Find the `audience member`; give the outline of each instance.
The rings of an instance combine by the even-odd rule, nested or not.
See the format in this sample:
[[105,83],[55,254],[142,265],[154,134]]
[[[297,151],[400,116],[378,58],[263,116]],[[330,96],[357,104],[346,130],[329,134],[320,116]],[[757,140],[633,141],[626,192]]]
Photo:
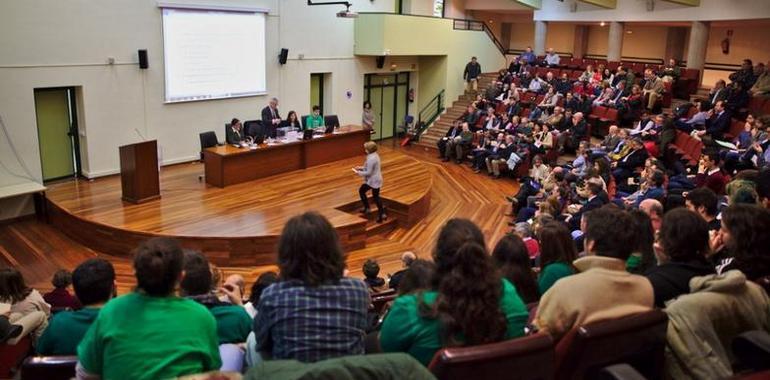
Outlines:
[[383,291],[387,289],[387,284],[384,278],[379,277],[380,267],[377,261],[372,259],[367,259],[363,265],[362,271],[365,277],[364,281],[367,285],[371,293],[378,293]]
[[726,208],[722,213],[722,227],[719,233],[712,237],[711,249],[717,251],[724,245],[734,257],[727,259],[717,267],[717,273],[723,273],[732,269],[737,269],[744,273],[747,279],[753,281],[764,276],[770,275],[770,257],[767,253],[767,247],[770,247],[770,211],[755,205],[738,204]]
[[712,152],[702,155],[699,162],[697,174],[694,178],[696,187],[704,187],[708,188],[718,195],[725,195],[725,187],[727,183],[727,179],[723,173],[719,165],[721,160],[719,154],[716,152]]
[[635,274],[642,274],[655,265],[656,261],[654,250],[655,232],[652,225],[652,221],[648,214],[638,209],[633,209],[629,211],[634,223],[631,227],[634,229],[635,243],[631,254],[626,262],[626,268],[628,272]]
[[82,309],[75,311],[62,311],[54,315],[45,331],[38,341],[36,349],[39,355],[76,355],[78,345],[97,317],[101,309],[116,293],[115,278],[115,272],[112,264],[105,259],[88,259],[79,265],[70,276],[68,271],[67,278],[71,280],[77,297],[83,305]]
[[102,309],[78,347],[78,361],[77,372],[79,378],[92,378],[96,376],[106,379],[128,378],[135,379],[148,379],[169,378],[218,370],[221,366],[215,321],[210,312],[194,301],[175,296],[174,292],[182,277],[184,254],[178,243],[170,238],[153,238],[139,245],[135,251],[133,264],[137,283],[136,291],[109,301]]
[[708,226],[702,217],[691,211],[683,208],[678,208],[667,212],[663,219],[659,237],[663,250],[657,257],[659,265],[647,271],[645,275],[652,285],[655,297],[655,306],[663,308],[671,300],[690,292],[690,282],[693,277],[706,275],[714,273],[714,267],[707,262],[706,257],[709,252],[709,237]]
[[399,270],[390,277],[388,283],[390,289],[398,290],[401,281],[406,272],[409,268],[417,259],[416,254],[410,251],[402,253],[400,260],[402,264],[403,269]]
[[[180,295],[196,302],[207,308],[216,321],[219,344],[238,343],[244,343],[251,330],[251,318],[242,305],[242,294],[239,288],[231,285],[229,289],[227,283],[220,289],[229,297],[229,302],[224,302],[218,299],[214,293],[210,292],[212,279],[210,268],[208,261],[200,252],[192,251],[185,251],[183,261],[183,275],[180,285]],[[224,363],[229,361],[223,358]]]
[[48,319],[51,311],[50,307],[45,301],[39,292],[27,285],[22,274],[18,269],[10,267],[11,268],[0,268],[0,303],[10,304],[8,318],[10,323],[24,326],[24,332],[22,336],[30,332],[34,333],[36,338],[42,335],[48,324]]
[[257,308],[262,293],[266,288],[275,283],[278,282],[279,278],[277,273],[270,271],[268,271],[261,274],[254,283],[251,288],[249,298],[246,304],[244,304],[244,308],[252,319],[257,315]]
[[407,352],[425,365],[429,363],[436,351],[445,346],[474,345],[494,342],[522,336],[528,313],[514,286],[497,272],[486,250],[483,233],[472,222],[462,219],[452,219],[442,227],[433,254],[436,270],[432,290],[412,295],[404,295],[397,298],[385,319],[380,334],[381,347],[386,352]]
[[43,295],[43,299],[51,306],[52,311],[56,312],[60,310],[75,310],[80,309],[82,305],[78,298],[70,293],[68,289],[71,284],[72,286],[72,273],[64,269],[62,269],[55,272],[51,282],[55,289]]
[[397,292],[399,295],[410,294],[425,291],[429,291],[433,282],[436,268],[434,263],[430,261],[421,259],[415,259],[404,272],[398,285]]
[[577,257],[577,250],[573,242],[569,232],[564,225],[558,222],[543,224],[537,231],[537,236],[540,247],[540,273],[538,279],[538,288],[540,295],[544,294],[558,281],[575,273],[575,269],[572,264]]
[[474,92],[478,91],[478,77],[481,75],[482,71],[480,64],[478,62],[476,56],[472,57],[470,62],[467,63],[463,74],[463,78],[466,83],[465,90],[467,93],[471,88]]
[[688,192],[685,195],[685,204],[688,210],[692,211],[701,216],[707,224],[709,232],[721,230],[721,223],[717,218],[719,199],[714,191],[706,187],[701,187]]
[[528,254],[533,264],[534,264],[540,253],[540,249],[539,244],[537,240],[533,238],[533,233],[531,224],[527,222],[520,222],[516,223],[512,232],[521,238],[525,245],[527,249]]
[[644,277],[628,273],[625,269],[626,261],[633,247],[627,243],[634,240],[634,230],[627,227],[633,223],[629,214],[613,206],[606,206],[586,214],[584,234],[585,238],[586,257],[575,260],[574,265],[580,273],[564,278],[553,285],[541,298],[534,320],[540,331],[549,334],[558,339],[575,327],[600,320],[617,318],[650,310],[654,304],[653,288]]
[[528,304],[537,301],[539,297],[536,276],[532,269],[531,258],[528,249],[521,237],[516,234],[508,234],[501,238],[498,242],[492,252],[492,256],[503,277],[512,283],[523,302]]
[[276,359],[294,359],[303,362],[312,362],[339,356],[362,354],[364,350],[364,333],[367,327],[367,311],[370,301],[367,285],[361,280],[343,277],[344,259],[338,236],[332,225],[320,214],[309,212],[291,218],[285,225],[278,242],[278,263],[282,281],[274,284],[264,290],[261,296],[253,326],[258,350]]

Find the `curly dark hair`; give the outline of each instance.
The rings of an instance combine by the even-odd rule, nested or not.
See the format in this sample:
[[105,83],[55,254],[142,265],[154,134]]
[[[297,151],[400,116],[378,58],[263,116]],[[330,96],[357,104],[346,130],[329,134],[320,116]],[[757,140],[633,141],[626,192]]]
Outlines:
[[743,272],[749,280],[755,280],[761,277],[770,275],[770,255],[767,250],[770,245],[770,211],[755,205],[743,204],[736,204],[725,209],[722,213],[722,224],[731,237],[727,242],[727,247],[734,256],[733,266]]
[[699,261],[706,262],[706,256],[710,253],[708,224],[700,215],[684,208],[677,208],[666,213],[663,219],[660,231],[660,238],[665,254],[674,262],[678,262]]
[[3,268],[0,268],[0,302],[14,304],[23,300],[32,292],[32,288],[28,287],[20,271],[12,267],[7,267]]
[[442,327],[442,341],[449,346],[482,344],[498,341],[504,338],[507,328],[507,321],[500,308],[500,300],[502,296],[501,278],[495,269],[485,247],[483,234],[474,223],[466,219],[452,219],[445,224],[440,232],[433,255],[436,266],[436,274],[434,284],[439,293],[436,301],[430,310],[422,307],[423,311],[427,311],[427,316],[438,319]]
[[434,262],[422,259],[416,259],[408,267],[399,281],[397,290],[399,295],[415,293],[430,289],[436,271]]
[[503,276],[511,282],[515,287],[519,295],[525,303],[530,303],[538,300],[538,288],[535,275],[532,268],[527,248],[522,238],[514,234],[508,234],[501,238],[498,242],[492,252],[492,257]]
[[278,262],[281,278],[285,280],[298,280],[309,286],[313,287],[328,284],[337,284],[342,277],[345,265],[343,252],[336,231],[326,218],[315,212],[308,212],[293,217],[285,224],[278,243]]
[[269,271],[263,273],[257,278],[256,282],[252,285],[249,300],[256,309],[260,299],[262,293],[266,288],[275,283],[278,282],[279,277],[275,272]]
[[173,239],[164,237],[157,237],[148,240],[142,243],[135,249],[133,262],[137,284],[137,288],[143,291],[148,295],[162,297],[168,296],[173,292],[182,272],[183,262],[183,250],[177,241]]
[[620,209],[612,204],[609,204],[597,209],[589,211],[584,216],[586,223],[585,235],[586,248],[590,242],[593,244],[592,253],[598,256],[602,256],[615,258],[626,261],[632,252],[636,240],[634,228],[629,228],[634,222],[632,218],[628,212]]

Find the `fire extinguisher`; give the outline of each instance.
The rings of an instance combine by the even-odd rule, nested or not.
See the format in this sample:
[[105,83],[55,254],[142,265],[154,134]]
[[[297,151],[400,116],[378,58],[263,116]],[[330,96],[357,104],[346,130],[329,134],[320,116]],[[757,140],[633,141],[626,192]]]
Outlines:
[[409,89],[408,94],[408,101],[410,102],[414,102],[415,94],[414,89]]
[[730,42],[729,38],[724,38],[721,43],[722,53],[725,55],[729,55],[730,46]]

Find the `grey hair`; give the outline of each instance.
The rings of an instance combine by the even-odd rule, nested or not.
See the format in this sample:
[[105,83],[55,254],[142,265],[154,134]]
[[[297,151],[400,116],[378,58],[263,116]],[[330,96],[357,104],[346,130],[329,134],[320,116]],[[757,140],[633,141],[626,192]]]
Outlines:
[[518,222],[514,227],[514,231],[518,234],[523,237],[531,237],[532,233],[531,225],[529,223],[525,222]]

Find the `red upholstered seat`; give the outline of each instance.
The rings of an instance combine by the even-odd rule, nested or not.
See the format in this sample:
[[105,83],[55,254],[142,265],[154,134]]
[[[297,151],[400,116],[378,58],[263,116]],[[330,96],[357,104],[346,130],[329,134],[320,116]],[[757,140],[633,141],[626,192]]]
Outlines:
[[20,362],[29,354],[32,348],[32,341],[30,337],[26,336],[13,345],[4,344],[0,344],[0,378],[11,378],[11,370],[17,367]]
[[628,363],[649,379],[660,379],[662,375],[668,317],[663,311],[655,309],[650,311],[615,319],[596,322],[574,328],[558,342],[556,347],[557,379],[593,379],[601,368],[615,363]]
[[451,348],[446,348],[437,352],[429,366],[430,371],[440,380],[493,380],[514,378],[520,380],[552,379],[553,375],[553,363],[554,359],[553,342],[550,336],[543,334],[534,335],[502,342],[476,346]]

